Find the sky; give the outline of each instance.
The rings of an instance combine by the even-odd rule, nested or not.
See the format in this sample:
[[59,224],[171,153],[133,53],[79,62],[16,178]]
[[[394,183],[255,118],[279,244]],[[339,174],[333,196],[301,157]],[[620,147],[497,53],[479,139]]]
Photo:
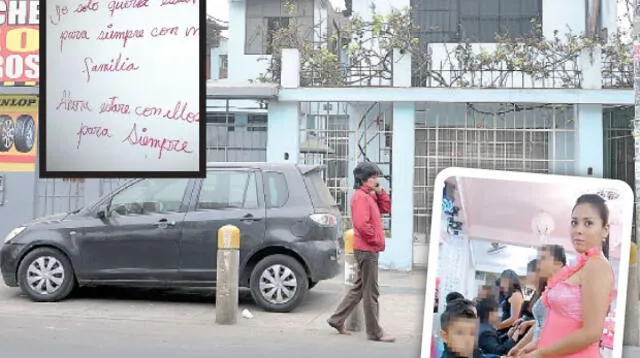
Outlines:
[[[228,20],[228,6],[229,0],[207,0],[207,13],[211,16],[224,21]],[[335,7],[342,9],[344,6],[344,0],[329,0]]]

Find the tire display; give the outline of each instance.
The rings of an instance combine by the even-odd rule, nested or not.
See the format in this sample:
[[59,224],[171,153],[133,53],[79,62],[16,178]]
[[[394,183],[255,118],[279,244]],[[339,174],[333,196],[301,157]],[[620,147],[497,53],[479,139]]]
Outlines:
[[0,115],[0,152],[7,152],[13,147],[14,141],[14,129],[15,125],[11,117],[7,115]]
[[28,153],[33,149],[35,141],[36,131],[34,118],[30,115],[22,115],[17,118],[14,130],[14,145],[16,150],[21,153]]
[[15,150],[20,153],[30,153],[34,148],[37,130],[36,127],[36,123],[33,116],[25,114],[17,117],[15,121],[10,115],[0,115],[0,152],[7,152],[15,147]]

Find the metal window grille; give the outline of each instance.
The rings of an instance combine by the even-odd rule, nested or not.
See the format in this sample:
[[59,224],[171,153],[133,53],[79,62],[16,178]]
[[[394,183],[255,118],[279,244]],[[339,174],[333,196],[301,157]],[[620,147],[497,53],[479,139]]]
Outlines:
[[207,140],[206,144],[208,161],[223,162],[261,162],[266,161],[267,133],[267,112],[266,105],[260,102],[251,100],[217,100],[217,105],[209,107],[206,115],[207,125]]
[[37,200],[34,214],[34,218],[52,214],[72,211],[83,207],[85,204],[84,179],[36,179],[37,191]]
[[575,131],[572,106],[555,106],[516,104],[418,104],[416,115],[416,133],[414,187],[414,240],[427,243],[430,230],[434,190],[433,184],[438,173],[445,168],[454,166],[461,167],[546,173],[567,174],[573,169]]

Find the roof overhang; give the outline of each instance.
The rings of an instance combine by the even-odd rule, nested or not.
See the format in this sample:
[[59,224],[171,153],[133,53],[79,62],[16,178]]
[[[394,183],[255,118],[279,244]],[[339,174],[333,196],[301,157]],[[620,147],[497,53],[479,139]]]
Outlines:
[[243,99],[266,100],[277,99],[279,92],[279,87],[275,84],[236,83],[236,84],[216,81],[207,83],[207,99]]

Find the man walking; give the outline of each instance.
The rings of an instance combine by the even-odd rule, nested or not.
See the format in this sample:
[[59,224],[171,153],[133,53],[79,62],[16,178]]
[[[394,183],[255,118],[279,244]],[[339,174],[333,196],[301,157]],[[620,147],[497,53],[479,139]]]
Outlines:
[[382,174],[380,170],[374,163],[364,162],[356,166],[353,172],[354,176],[354,186],[356,190],[351,199],[351,213],[354,230],[354,254],[358,267],[356,281],[334,313],[328,320],[328,324],[342,334],[350,334],[345,327],[345,322],[360,301],[363,300],[363,311],[365,320],[366,334],[370,340],[386,342],[394,342],[395,338],[385,333],[379,325],[379,310],[378,261],[379,253],[385,250],[385,235],[382,224],[381,214],[390,213],[390,196],[382,189],[377,178]]

